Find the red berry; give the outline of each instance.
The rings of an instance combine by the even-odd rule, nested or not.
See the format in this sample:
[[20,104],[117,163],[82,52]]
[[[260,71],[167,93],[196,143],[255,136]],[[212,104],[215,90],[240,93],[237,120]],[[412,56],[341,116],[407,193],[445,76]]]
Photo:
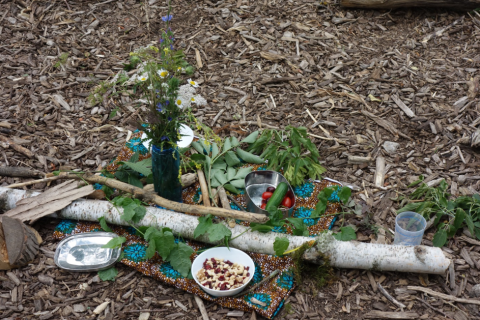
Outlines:
[[248,271],[249,270],[249,266],[245,267],[246,270]]
[[269,187],[265,190],[268,192],[272,192],[272,193],[277,189],[274,187]]
[[262,195],[262,199],[268,200],[267,199],[271,198],[271,197],[273,193],[271,192],[264,192]]
[[221,281],[225,281],[225,277],[223,275],[219,277],[218,280]]
[[215,274],[221,273],[221,272],[220,268],[216,268],[215,270]]
[[245,276],[249,277],[250,275],[250,273],[246,273],[248,274]]
[[265,210],[267,204],[266,203],[262,203],[260,207],[262,210]]

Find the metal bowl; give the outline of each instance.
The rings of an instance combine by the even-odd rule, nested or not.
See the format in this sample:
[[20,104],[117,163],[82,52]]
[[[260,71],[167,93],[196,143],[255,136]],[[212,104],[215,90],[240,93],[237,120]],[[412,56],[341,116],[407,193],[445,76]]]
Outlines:
[[[286,182],[290,191],[293,196],[293,189],[284,176],[277,172],[265,170],[259,171],[251,171],[245,178],[245,187],[246,191],[244,196],[247,208],[247,211],[262,214],[269,215],[268,211],[264,210],[260,208],[262,201],[262,195],[268,187],[277,187],[282,182]],[[291,209],[280,209],[285,217],[288,217],[292,215],[296,200],[294,196],[293,197],[293,203]]]

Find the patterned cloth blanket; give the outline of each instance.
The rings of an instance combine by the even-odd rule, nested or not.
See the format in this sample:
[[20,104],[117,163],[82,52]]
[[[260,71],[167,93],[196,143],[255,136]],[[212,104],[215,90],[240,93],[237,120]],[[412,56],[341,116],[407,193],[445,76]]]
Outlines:
[[[124,256],[121,263],[131,267],[146,275],[196,295],[205,300],[212,301],[227,308],[242,310],[248,312],[254,310],[259,314],[269,319],[275,317],[282,307],[285,301],[294,289],[295,285],[293,273],[294,263],[290,257],[280,257],[250,252],[246,252],[255,262],[255,275],[246,290],[257,283],[277,269],[281,270],[278,276],[256,288],[253,292],[237,298],[225,297],[216,298],[203,291],[193,279],[184,278],[157,254],[149,260],[145,259],[147,244],[133,227],[110,226],[115,233],[128,239],[124,244]],[[294,217],[304,218],[304,222],[308,225],[309,233],[313,237],[331,227],[335,219],[334,214],[339,212],[339,205],[333,197],[327,208],[325,217],[314,219],[310,217],[317,202],[317,195],[323,188],[339,184],[327,180],[323,180],[319,182],[307,181],[302,185],[294,188],[296,203],[293,214]],[[115,159],[105,168],[110,172],[115,172],[119,161],[126,161],[137,151],[140,155],[139,161],[151,156],[141,141],[141,132],[136,131]],[[70,235],[79,233],[101,231],[99,223],[79,221],[63,220],[56,228],[54,232],[54,238],[60,240]],[[201,204],[202,197],[199,184],[197,183],[183,190],[183,201],[188,204]],[[203,243],[177,238],[176,242],[181,241],[192,247],[195,252],[191,257],[192,261],[197,256],[196,251],[212,247]],[[292,234],[289,226],[273,229],[273,232]],[[240,195],[231,195],[241,204],[245,206],[243,190]],[[253,170],[266,170],[266,165],[255,165]],[[240,210],[233,202],[229,205],[235,210]],[[237,221],[241,225],[248,226],[249,222]]]

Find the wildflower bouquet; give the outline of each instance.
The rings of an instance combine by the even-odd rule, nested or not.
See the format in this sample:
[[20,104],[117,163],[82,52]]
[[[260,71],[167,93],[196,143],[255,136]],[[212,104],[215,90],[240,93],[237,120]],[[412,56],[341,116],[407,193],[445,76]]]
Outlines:
[[174,147],[181,138],[179,131],[181,126],[185,123],[189,115],[189,110],[193,103],[199,106],[206,105],[206,100],[196,93],[197,83],[189,78],[186,84],[182,85],[181,74],[193,75],[193,68],[184,59],[184,53],[180,50],[173,50],[174,35],[169,26],[172,16],[169,11],[167,16],[161,18],[166,24],[166,30],[162,32],[158,46],[149,46],[138,49],[130,54],[130,64],[124,66],[126,70],[137,68],[137,72],[127,81],[133,85],[133,94],[140,97],[139,101],[147,105],[148,110],[145,116],[146,123],[141,128],[146,134],[152,145],[161,149]]

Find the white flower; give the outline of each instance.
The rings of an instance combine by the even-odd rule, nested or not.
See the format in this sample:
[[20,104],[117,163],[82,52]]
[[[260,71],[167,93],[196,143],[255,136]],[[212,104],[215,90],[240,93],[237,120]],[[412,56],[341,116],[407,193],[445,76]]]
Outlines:
[[148,86],[147,89],[152,90],[153,90],[153,85],[152,84]]
[[161,85],[163,88],[167,88],[170,86],[166,83],[162,83]]
[[145,73],[144,74],[138,77],[138,81],[139,80],[143,82],[147,81],[148,79],[148,75],[149,74]]
[[161,69],[157,71],[158,75],[162,78],[163,78],[167,77],[169,73],[167,73],[169,72],[163,69]]
[[188,83],[193,87],[195,88],[199,86],[198,85],[197,82],[193,81],[192,79],[188,79]]
[[198,106],[203,106],[207,104],[207,102],[202,96],[198,95],[197,95],[193,97],[192,98],[192,103],[194,103]]
[[184,104],[185,102],[184,98],[179,96],[175,101],[175,105],[176,104],[178,108],[182,109],[184,108]]

